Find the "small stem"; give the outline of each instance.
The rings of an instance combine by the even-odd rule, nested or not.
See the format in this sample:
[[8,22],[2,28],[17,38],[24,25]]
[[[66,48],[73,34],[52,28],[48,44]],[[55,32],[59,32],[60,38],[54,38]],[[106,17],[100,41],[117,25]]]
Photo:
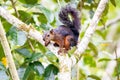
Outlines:
[[16,15],[19,19],[19,14],[15,6],[15,3],[17,3],[12,0],[10,0],[14,9]]
[[28,42],[33,52],[35,51],[35,50],[30,40],[29,39],[28,37]]
[[61,7],[60,2],[61,1],[57,0],[59,7],[60,9]]
[[117,78],[117,80],[120,80],[119,77],[119,65],[117,53],[116,49],[118,48],[115,48],[115,52],[116,60],[117,65],[116,66]]

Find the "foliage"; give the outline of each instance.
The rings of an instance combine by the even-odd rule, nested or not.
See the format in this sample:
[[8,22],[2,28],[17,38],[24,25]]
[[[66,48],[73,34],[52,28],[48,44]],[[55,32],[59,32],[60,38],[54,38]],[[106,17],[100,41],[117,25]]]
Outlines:
[[[8,39],[12,53],[18,70],[22,68],[23,72],[24,73],[19,73],[21,80],[58,80],[59,66],[59,61],[55,54],[50,51],[43,45],[39,43],[35,40],[31,38],[28,37],[26,33],[17,29],[13,25],[8,23],[6,20],[1,17],[0,18],[1,20],[3,25],[6,32],[6,35]],[[106,26],[107,21],[111,20],[117,17],[119,13],[120,8],[119,3],[120,5],[120,0],[110,0],[110,1],[107,5],[105,11],[104,11],[100,20],[98,23],[98,26],[88,46],[88,47],[84,53],[81,58],[81,62],[79,65],[80,69],[79,72],[80,80],[89,80],[87,79],[101,80],[104,72],[106,70],[107,66],[111,61],[115,61],[119,63],[120,58],[116,59],[112,56],[116,54],[113,54],[114,50],[115,52],[115,47],[120,40],[120,26],[119,28],[120,24],[118,21],[114,27],[114,25]],[[56,27],[61,24],[58,17],[58,14],[61,6],[63,6],[69,3],[69,2],[75,4],[78,9],[79,11],[82,5],[81,20],[81,24],[82,26],[81,31],[80,38],[83,38],[85,32],[89,24],[89,23],[93,16],[98,5],[100,0],[21,0],[17,0],[14,7],[15,7],[19,15],[17,16],[15,15],[16,13],[10,0],[3,0],[1,1],[0,2],[0,6],[6,7],[11,13],[12,14],[22,21],[27,24],[32,24],[42,35],[42,31],[46,31]],[[0,54],[1,52],[0,59],[0,74],[2,71],[6,72],[5,75],[7,75],[9,79],[10,78],[9,71],[2,61],[2,59],[5,56],[2,47],[0,43]],[[110,77],[113,79],[117,79],[116,78],[120,73],[120,66],[116,66],[114,71]],[[77,49],[74,46],[69,52],[69,57],[75,53],[73,52]],[[81,1],[83,1],[81,6],[79,1]]]

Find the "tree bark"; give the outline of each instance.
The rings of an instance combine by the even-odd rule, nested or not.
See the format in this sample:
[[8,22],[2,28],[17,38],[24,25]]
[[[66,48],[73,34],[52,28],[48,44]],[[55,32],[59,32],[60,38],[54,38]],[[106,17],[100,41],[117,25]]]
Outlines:
[[0,39],[4,52],[7,59],[9,70],[10,68],[10,72],[13,80],[19,80],[19,76],[18,76],[16,68],[14,62],[10,48],[10,47],[7,40],[4,29],[3,28],[1,21],[0,22]]
[[95,30],[97,26],[97,24],[105,8],[107,3],[108,3],[108,0],[101,0],[94,15],[87,30],[86,30],[85,34],[80,43],[79,45],[78,43],[78,48],[75,53],[75,54],[79,55],[84,52],[87,47],[89,42],[90,42],[92,35],[93,35]]

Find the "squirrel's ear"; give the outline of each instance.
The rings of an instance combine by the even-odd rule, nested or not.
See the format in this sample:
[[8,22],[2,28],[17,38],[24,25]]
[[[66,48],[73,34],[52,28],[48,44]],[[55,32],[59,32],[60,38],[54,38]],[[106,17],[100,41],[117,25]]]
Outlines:
[[53,29],[51,29],[50,32],[52,35],[54,33]]

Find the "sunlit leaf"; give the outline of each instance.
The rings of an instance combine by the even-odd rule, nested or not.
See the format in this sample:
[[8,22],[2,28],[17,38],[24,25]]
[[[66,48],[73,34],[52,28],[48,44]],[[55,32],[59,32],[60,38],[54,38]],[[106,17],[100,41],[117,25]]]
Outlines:
[[0,16],[0,20],[2,21],[2,24],[6,32],[8,32],[10,29],[12,25],[10,23]]
[[107,15],[109,10],[109,4],[106,4],[106,6],[102,14],[102,16],[101,19],[102,17]]
[[120,0],[116,0],[116,4],[119,8],[120,6],[119,3],[120,5]]
[[47,23],[47,21],[46,16],[42,13],[40,13],[38,17],[38,19],[43,25],[43,23]]
[[111,59],[109,58],[101,58],[97,61],[99,62],[106,61],[111,61]]
[[103,31],[98,30],[94,31],[99,35],[104,39],[105,39],[105,37],[103,33],[101,32]]
[[75,52],[76,48],[77,47],[73,47],[72,49],[68,51],[68,55],[70,56]]
[[33,5],[37,3],[39,1],[37,0],[19,0],[21,3]]
[[65,0],[65,2],[70,2],[70,0]]
[[38,45],[40,50],[43,52],[41,53],[45,53],[47,51],[45,45],[44,47],[41,43],[37,43],[40,45]]
[[91,55],[88,54],[89,55],[85,54],[87,55],[84,55],[83,60],[85,65],[89,65],[91,67],[96,67],[96,63],[94,59]]
[[58,66],[58,59],[55,54],[54,54],[50,51],[49,50],[46,54],[47,59],[55,65]]
[[[27,13],[27,12],[22,10],[18,10],[18,11],[20,15],[20,20],[21,20],[26,23],[34,23],[34,21],[32,15],[33,14]],[[34,1],[35,0],[33,0],[33,1]]]
[[110,0],[110,1],[116,8],[116,4],[115,0]]
[[37,0],[25,0],[26,3],[29,4],[33,5],[37,3],[39,1]]
[[38,5],[38,8],[43,12],[46,17],[48,22],[50,23],[53,22],[54,18],[54,16],[52,12],[43,6],[42,5]]
[[94,75],[88,75],[88,77],[89,77],[96,80],[101,80],[98,76]]
[[88,45],[91,50],[95,53],[96,56],[98,53],[97,47],[92,43],[90,42]]
[[1,43],[0,44],[0,60],[5,56]]

